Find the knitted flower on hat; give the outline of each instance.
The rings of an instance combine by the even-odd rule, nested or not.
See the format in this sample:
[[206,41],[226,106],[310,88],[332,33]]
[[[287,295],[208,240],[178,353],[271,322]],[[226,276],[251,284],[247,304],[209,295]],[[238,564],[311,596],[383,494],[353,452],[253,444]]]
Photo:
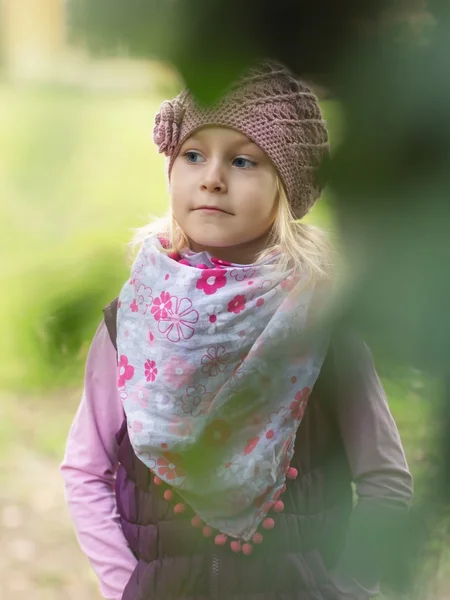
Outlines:
[[160,153],[164,153],[166,156],[170,156],[178,145],[181,124],[184,110],[179,100],[176,98],[171,101],[165,101],[162,105],[155,119],[155,123],[153,133],[153,139]]

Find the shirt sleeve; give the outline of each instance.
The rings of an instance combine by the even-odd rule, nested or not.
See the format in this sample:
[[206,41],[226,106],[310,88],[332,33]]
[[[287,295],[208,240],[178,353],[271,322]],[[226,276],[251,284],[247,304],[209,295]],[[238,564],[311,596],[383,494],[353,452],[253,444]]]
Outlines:
[[[338,581],[339,574],[343,575],[342,581],[352,581],[356,584],[353,592],[347,590],[345,598],[368,598],[377,594],[379,582],[389,563],[399,551],[398,541],[404,536],[408,513],[413,493],[413,480],[407,464],[398,429],[389,408],[385,393],[375,369],[371,353],[367,346],[357,337],[350,336],[336,345],[333,352],[338,391],[335,398],[334,411],[356,490],[357,503],[352,512],[345,550],[335,573]],[[341,582],[343,593],[346,586]]]
[[117,371],[116,353],[103,321],[95,335],[89,351],[86,366],[83,396],[69,433],[64,459],[61,468],[66,498],[79,543],[99,579],[102,595],[109,600],[121,600],[124,589],[137,563],[129,547],[121,529],[113,487],[118,460],[117,456],[118,448],[115,436],[123,421],[124,415],[116,385]]

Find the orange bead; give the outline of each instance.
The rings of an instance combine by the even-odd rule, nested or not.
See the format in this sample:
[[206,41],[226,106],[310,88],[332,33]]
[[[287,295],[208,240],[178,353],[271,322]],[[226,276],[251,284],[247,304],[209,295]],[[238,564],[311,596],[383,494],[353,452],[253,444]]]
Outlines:
[[273,529],[275,525],[275,523],[274,519],[270,518],[267,518],[263,520],[262,525],[264,529],[269,530]]
[[176,514],[180,514],[184,513],[185,509],[185,505],[182,503],[177,503],[174,507],[174,513]]
[[291,480],[292,480],[296,479],[298,475],[298,471],[296,468],[292,467],[290,467],[287,472],[287,478]]
[[228,537],[227,539],[227,535],[223,534],[217,534],[215,538],[215,544],[219,546],[222,546],[226,544]]
[[263,541],[263,535],[259,532],[257,532],[253,535],[252,540],[254,544],[261,544]]
[[249,556],[247,555],[251,555],[253,551],[253,547],[252,544],[248,543],[244,543],[242,547],[243,554]]
[[164,496],[165,500],[170,501],[173,499],[174,495],[173,491],[168,489],[166,491],[165,489]]
[[159,486],[163,484],[163,482],[158,476],[154,476],[154,481],[155,485]]
[[201,527],[202,525],[202,521],[198,515],[195,515],[191,520],[191,524],[195,527]]
[[213,535],[213,531],[211,527],[207,526],[204,526],[202,530],[203,536],[207,538],[211,537]]
[[284,510],[284,504],[282,501],[279,500],[274,504],[273,508],[274,512],[280,513],[281,512]]

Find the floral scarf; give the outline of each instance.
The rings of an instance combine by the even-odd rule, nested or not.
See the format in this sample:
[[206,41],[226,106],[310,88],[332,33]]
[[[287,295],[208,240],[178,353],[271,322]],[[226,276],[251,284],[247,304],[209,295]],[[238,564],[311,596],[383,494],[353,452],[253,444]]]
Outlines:
[[215,259],[205,252],[168,256],[155,236],[144,243],[132,268],[130,280],[124,285],[119,298],[117,323],[118,365],[118,385],[127,419],[130,440],[136,454],[159,478],[172,487],[206,524],[225,534],[245,540],[250,539],[283,486],[294,450],[295,436],[303,415],[309,395],[323,364],[328,338],[309,341],[307,351],[299,350],[315,289],[292,270],[279,271],[276,255],[252,265],[238,265]]

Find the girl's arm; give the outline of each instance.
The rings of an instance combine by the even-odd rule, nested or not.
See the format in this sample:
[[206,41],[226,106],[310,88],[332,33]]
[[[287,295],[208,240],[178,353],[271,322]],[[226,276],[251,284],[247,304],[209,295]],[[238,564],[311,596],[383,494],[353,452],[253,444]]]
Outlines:
[[116,385],[117,373],[116,353],[103,321],[95,335],[87,358],[84,393],[69,434],[65,455],[61,468],[69,510],[74,523],[79,544],[89,560],[100,581],[102,595],[109,600],[121,600],[124,589],[136,565],[137,561],[128,546],[120,525],[113,488],[117,461],[117,444],[115,436],[123,421],[124,415]]
[[392,559],[396,557],[406,521],[413,494],[413,481],[408,467],[397,427],[389,409],[385,393],[375,369],[370,351],[366,345],[355,336],[340,334],[332,347],[337,385],[331,397],[335,403],[334,410],[358,497],[358,502],[352,513],[345,551],[335,572],[337,579],[343,574],[343,580],[352,580],[360,586],[362,594],[348,592],[344,597],[369,597],[377,593],[379,580]]

